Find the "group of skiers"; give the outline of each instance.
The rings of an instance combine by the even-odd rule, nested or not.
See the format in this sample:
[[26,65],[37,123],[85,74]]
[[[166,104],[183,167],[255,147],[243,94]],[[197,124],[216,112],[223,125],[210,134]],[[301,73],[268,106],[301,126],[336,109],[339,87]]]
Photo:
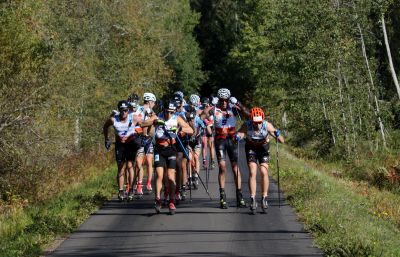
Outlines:
[[[147,164],[147,178],[146,189],[149,194],[152,190],[153,161],[155,170],[155,209],[158,214],[162,209],[161,192],[164,191],[164,205],[168,206],[170,214],[174,214],[176,209],[175,205],[185,198],[188,189],[197,189],[201,164],[206,169],[214,169],[216,158],[219,169],[218,177],[220,196],[220,207],[224,209],[228,208],[225,190],[226,158],[229,158],[235,179],[237,207],[246,207],[241,188],[241,173],[238,165],[239,141],[245,140],[245,150],[249,171],[250,210],[255,213],[258,205],[256,199],[256,174],[259,166],[261,178],[261,208],[265,213],[268,207],[267,199],[269,182],[268,177],[269,147],[270,136],[281,142],[285,142],[282,135],[271,123],[265,120],[265,114],[261,108],[255,107],[249,110],[233,97],[228,88],[220,88],[217,93],[217,97],[207,98],[192,94],[187,103],[184,99],[184,94],[178,90],[171,98],[158,103],[155,95],[151,93],[143,93],[143,105],[138,106],[139,98],[136,94],[130,95],[128,99],[119,101],[117,106],[118,110],[113,111],[103,127],[106,149],[110,148],[112,144],[108,131],[111,126],[115,130],[115,154],[118,167],[117,181],[119,187],[118,198],[132,200],[135,195],[143,195],[144,164]],[[156,114],[154,110],[157,102],[161,111]]]

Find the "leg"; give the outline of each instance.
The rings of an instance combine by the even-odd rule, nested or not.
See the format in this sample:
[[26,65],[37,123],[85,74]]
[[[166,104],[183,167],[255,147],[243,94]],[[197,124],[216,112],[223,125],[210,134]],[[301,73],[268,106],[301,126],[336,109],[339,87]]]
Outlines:
[[256,181],[257,167],[257,163],[253,162],[249,162],[248,164],[249,170],[249,177],[248,184],[249,186],[250,196],[254,198],[256,195]]
[[153,154],[149,154],[146,156],[147,164],[147,190],[150,191],[151,191],[151,183],[153,175],[154,170],[153,167]]
[[262,163],[260,166],[261,183],[262,197],[267,197],[268,195],[269,184],[268,169],[268,164],[266,163]]

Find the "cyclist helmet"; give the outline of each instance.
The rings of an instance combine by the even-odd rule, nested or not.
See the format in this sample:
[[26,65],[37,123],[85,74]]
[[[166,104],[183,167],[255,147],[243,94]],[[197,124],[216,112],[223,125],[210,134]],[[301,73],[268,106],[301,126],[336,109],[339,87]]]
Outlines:
[[139,101],[139,97],[136,93],[132,93],[128,98],[127,101],[131,103],[133,102],[137,102]]
[[177,94],[175,94],[173,98],[173,99],[178,106],[179,106],[183,103],[183,99],[181,95]]
[[223,99],[229,99],[231,95],[230,91],[228,90],[230,89],[224,88],[220,88],[217,93],[218,97],[218,98]]
[[121,100],[120,102],[119,100],[117,107],[119,111],[126,110],[128,110],[129,106],[129,103],[125,100]]
[[183,92],[179,91],[177,91],[174,93],[174,96],[177,95],[179,95],[183,100],[184,96]]
[[166,110],[171,111],[175,111],[176,109],[176,105],[175,101],[169,100],[165,101],[164,102],[163,109]]
[[205,97],[203,97],[201,101],[203,105],[204,104],[205,105],[209,105],[210,103],[210,102],[209,98]]
[[145,101],[154,101],[155,103],[156,99],[156,98],[154,94],[146,92],[145,94],[144,92],[143,99]]
[[250,111],[250,117],[252,122],[255,123],[259,123],[263,121],[265,117],[264,113],[262,109],[258,107],[253,107]]
[[200,97],[198,95],[192,94],[189,99],[189,101],[191,105],[198,106],[200,102]]

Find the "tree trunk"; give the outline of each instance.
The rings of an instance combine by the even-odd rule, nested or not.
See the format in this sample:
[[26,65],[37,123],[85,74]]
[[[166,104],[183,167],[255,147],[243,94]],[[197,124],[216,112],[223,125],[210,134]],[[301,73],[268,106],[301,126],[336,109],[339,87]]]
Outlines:
[[[374,100],[370,99],[372,98],[376,99],[376,95],[373,93],[374,87],[374,83],[371,70],[369,64],[368,58],[366,53],[366,49],[363,35],[361,27],[359,23],[357,23],[357,26],[359,30],[361,43],[362,47],[362,52],[367,68],[370,80],[371,86],[369,83],[368,85],[368,89],[369,95],[368,93],[369,103]],[[382,121],[380,116],[379,109],[378,101],[374,101],[375,105],[375,108],[373,108],[375,117],[377,118],[380,128],[381,135],[384,147],[386,148],[386,141],[384,131],[384,125]],[[370,88],[372,85],[372,91],[371,88]]]
[[388,58],[389,63],[392,76],[394,84],[395,84],[399,98],[400,100],[400,88],[396,73],[395,72],[394,66],[392,61],[391,52],[387,35],[385,23],[384,16],[383,14],[381,17],[382,28],[384,36],[384,39],[386,47]]

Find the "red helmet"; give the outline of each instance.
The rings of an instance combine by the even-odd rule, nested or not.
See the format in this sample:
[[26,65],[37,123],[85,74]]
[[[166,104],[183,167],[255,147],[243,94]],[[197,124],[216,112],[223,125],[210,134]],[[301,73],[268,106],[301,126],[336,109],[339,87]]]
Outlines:
[[250,115],[251,121],[255,123],[259,123],[263,121],[265,117],[264,113],[262,109],[258,107],[253,107],[250,111]]

